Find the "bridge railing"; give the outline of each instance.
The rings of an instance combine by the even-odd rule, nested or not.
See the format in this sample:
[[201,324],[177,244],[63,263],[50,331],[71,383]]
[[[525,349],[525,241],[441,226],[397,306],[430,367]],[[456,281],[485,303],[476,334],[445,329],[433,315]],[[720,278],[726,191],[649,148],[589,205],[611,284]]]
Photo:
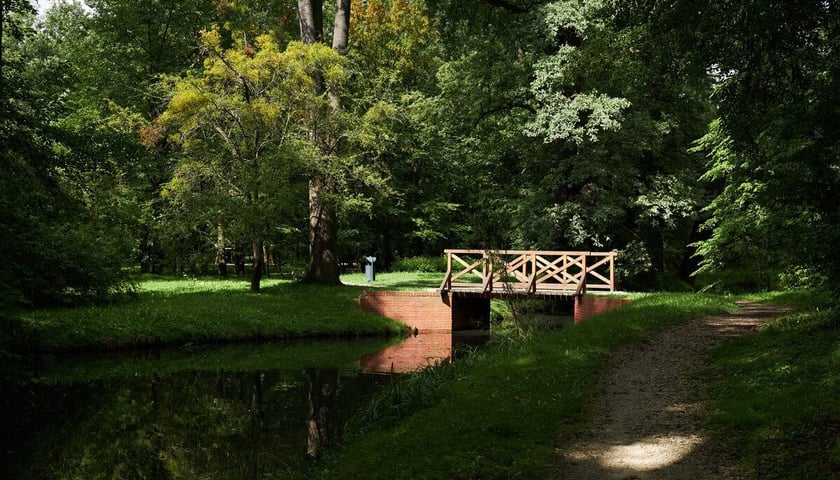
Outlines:
[[552,251],[484,250],[449,249],[444,251],[447,258],[447,270],[446,275],[440,287],[442,291],[460,290],[479,291],[486,294],[512,292],[520,293],[557,292],[581,294],[589,290],[611,292],[615,291],[615,252]]

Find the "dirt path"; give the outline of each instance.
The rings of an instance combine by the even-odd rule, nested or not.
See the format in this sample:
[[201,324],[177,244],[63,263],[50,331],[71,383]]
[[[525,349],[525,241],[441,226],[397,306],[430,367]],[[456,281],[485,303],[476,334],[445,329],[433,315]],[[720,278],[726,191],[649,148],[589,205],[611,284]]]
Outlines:
[[752,303],[739,303],[741,310],[736,314],[714,316],[696,319],[670,327],[647,343],[631,345],[615,353],[611,361],[610,371],[601,384],[603,393],[595,406],[591,425],[577,439],[561,448],[552,478],[581,480],[590,479],[738,479],[737,470],[728,462],[726,453],[709,442],[704,428],[703,381],[697,371],[707,364],[710,350],[727,339],[747,334],[756,330],[758,325],[785,311],[785,307]]

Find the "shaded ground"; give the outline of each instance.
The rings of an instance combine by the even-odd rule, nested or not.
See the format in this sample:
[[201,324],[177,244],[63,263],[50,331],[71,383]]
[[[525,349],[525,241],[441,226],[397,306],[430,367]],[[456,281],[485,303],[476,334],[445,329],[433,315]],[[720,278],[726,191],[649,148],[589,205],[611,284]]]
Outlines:
[[647,343],[630,345],[614,354],[609,372],[601,383],[602,394],[593,409],[591,424],[577,439],[561,447],[551,479],[740,479],[731,456],[710,441],[704,425],[703,380],[698,371],[707,364],[709,351],[727,339],[747,334],[756,330],[757,326],[786,311],[784,306],[743,302],[737,314],[704,317],[672,326]]

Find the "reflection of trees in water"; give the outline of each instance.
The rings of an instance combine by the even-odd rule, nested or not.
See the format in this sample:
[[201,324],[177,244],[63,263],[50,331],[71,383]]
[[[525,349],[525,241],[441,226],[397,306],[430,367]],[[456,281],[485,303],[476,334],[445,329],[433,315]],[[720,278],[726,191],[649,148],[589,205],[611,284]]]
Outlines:
[[309,403],[307,453],[310,457],[318,457],[320,452],[337,444],[340,440],[343,433],[343,422],[341,417],[340,402],[341,386],[339,380],[339,371],[335,368],[326,368],[324,369],[307,369],[307,374],[309,381]]
[[[175,375],[151,375],[127,379],[98,382],[83,390],[86,396],[85,407],[68,416],[62,405],[44,403],[45,412],[53,421],[44,423],[42,431],[32,432],[33,448],[29,455],[29,465],[19,478],[163,478],[256,479],[292,469],[305,461],[302,446],[306,443],[308,455],[316,456],[319,450],[337,443],[342,429],[342,420],[335,417],[341,412],[339,369],[311,370],[295,372],[185,372]],[[36,386],[52,397],[59,396],[57,390],[69,388]]]

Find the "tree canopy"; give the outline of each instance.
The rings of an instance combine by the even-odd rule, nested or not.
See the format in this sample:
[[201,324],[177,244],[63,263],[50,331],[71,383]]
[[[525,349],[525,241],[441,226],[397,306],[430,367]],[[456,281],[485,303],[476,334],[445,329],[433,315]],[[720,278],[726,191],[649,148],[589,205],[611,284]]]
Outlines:
[[9,241],[0,253],[6,303],[48,303],[98,297],[125,289],[125,271],[210,273],[212,264],[250,266],[251,289],[258,292],[260,276],[272,268],[335,284],[339,267],[376,252],[385,266],[400,256],[435,255],[450,247],[619,250],[623,284],[628,288],[698,287],[718,283],[765,287],[823,283],[836,288],[840,276],[838,190],[838,9],[834,2],[697,2],[545,0],[340,0],[336,2],[276,0],[223,0],[58,2],[40,19],[27,0],[0,0],[2,24],[0,136],[2,140],[2,227]]

